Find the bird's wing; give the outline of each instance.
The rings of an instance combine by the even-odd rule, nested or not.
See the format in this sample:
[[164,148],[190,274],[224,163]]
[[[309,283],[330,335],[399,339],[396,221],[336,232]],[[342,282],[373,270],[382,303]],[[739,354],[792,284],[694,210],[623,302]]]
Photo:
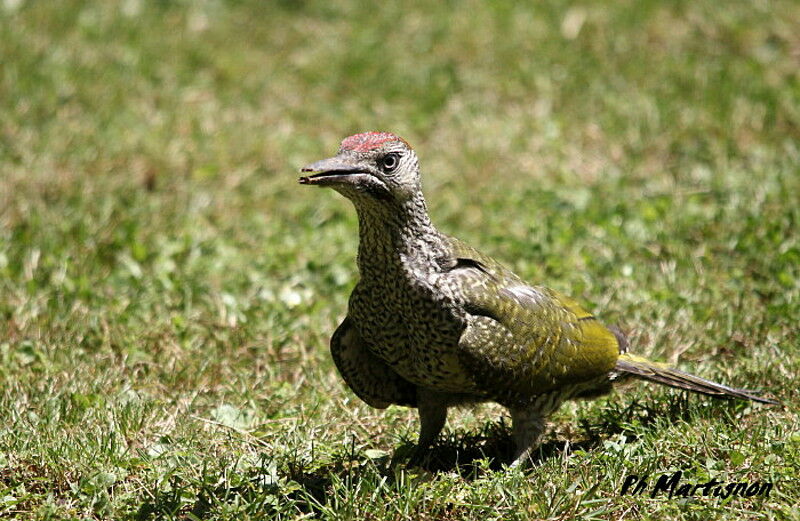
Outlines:
[[565,385],[592,380],[613,370],[620,351],[617,337],[574,300],[551,289],[527,285],[507,268],[456,239],[451,238],[452,266],[449,272],[469,314],[468,324],[460,340],[459,353],[466,365],[476,372],[476,376],[490,385],[511,387],[525,395],[536,395]]
[[416,406],[416,387],[393,371],[384,361],[372,354],[362,341],[361,337],[349,318],[345,318],[332,336],[330,346],[333,361],[346,383],[355,394],[370,406],[381,409],[385,408],[392,404],[411,406]]

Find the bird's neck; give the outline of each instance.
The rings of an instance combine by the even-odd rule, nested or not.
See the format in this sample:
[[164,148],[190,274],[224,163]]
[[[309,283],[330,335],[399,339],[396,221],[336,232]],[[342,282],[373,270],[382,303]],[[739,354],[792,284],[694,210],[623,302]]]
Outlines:
[[435,265],[435,260],[444,254],[442,236],[430,221],[425,200],[421,192],[406,201],[374,201],[364,204],[356,204],[359,221],[359,234],[358,265],[363,280],[397,269],[407,272],[424,270]]

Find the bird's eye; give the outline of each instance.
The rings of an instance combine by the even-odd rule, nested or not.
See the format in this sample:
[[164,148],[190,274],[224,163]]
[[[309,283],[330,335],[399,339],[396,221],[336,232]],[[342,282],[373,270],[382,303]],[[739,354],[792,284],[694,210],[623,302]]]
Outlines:
[[392,171],[398,167],[399,161],[399,154],[395,153],[390,153],[385,155],[381,161],[382,166],[385,171]]

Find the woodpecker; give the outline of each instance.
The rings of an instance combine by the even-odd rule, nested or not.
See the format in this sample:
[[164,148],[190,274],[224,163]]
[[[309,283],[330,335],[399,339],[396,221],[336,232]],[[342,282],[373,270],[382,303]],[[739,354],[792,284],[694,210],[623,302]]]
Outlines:
[[449,406],[492,401],[509,409],[515,448],[512,466],[527,463],[543,437],[547,418],[566,400],[595,397],[609,392],[615,382],[632,377],[717,397],[729,397],[770,404],[778,403],[746,390],[726,386],[629,353],[626,339],[618,330],[605,326],[571,298],[549,288],[528,284],[501,264],[459,240],[442,233],[431,223],[421,187],[418,157],[408,142],[391,133],[368,132],[344,138],[336,155],[301,168],[300,184],[332,188],[354,203],[359,223],[358,267],[360,278],[350,297],[347,314],[332,336],[330,347],[333,361],[348,386],[361,399],[374,408],[385,408],[392,404],[418,408],[420,427],[416,456],[430,446],[443,428]]

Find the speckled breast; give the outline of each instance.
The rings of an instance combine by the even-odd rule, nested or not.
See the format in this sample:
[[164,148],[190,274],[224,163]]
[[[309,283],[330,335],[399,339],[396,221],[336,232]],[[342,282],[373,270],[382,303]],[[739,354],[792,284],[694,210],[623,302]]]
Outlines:
[[465,318],[451,298],[433,284],[414,280],[404,280],[398,276],[391,285],[363,277],[350,297],[349,314],[362,337],[372,352],[388,363],[400,375],[415,384],[444,392],[468,392],[476,386],[470,374],[457,358],[458,341],[465,326]]

